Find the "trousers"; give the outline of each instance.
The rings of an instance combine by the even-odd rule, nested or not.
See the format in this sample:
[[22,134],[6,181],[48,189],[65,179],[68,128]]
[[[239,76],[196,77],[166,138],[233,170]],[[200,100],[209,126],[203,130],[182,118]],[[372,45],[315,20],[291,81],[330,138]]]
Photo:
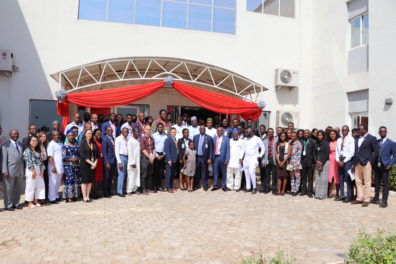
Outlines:
[[233,168],[227,167],[227,188],[235,190],[237,190],[241,188],[241,181],[242,173],[240,168]]
[[123,194],[123,187],[125,180],[126,175],[127,177],[127,170],[128,158],[123,156],[120,156],[120,159],[122,163],[122,169],[120,169],[118,163],[117,166],[118,173],[117,184],[117,194]]
[[51,171],[48,172],[49,176],[49,190],[48,197],[49,201],[54,201],[57,199],[59,199],[59,190],[62,178],[62,174],[58,174],[54,173]]
[[246,184],[246,189],[248,190],[252,189],[250,188],[256,189],[256,169],[258,165],[258,161],[256,157],[250,157],[246,158],[245,156],[245,159],[243,161],[244,170],[245,174]]
[[370,201],[371,189],[371,175],[372,167],[370,162],[369,162],[365,165],[357,164],[355,168],[355,178],[357,189],[357,200],[360,201],[368,202]]
[[34,171],[35,169],[36,173],[34,180],[32,177],[33,171],[26,168],[25,171],[26,178],[25,199],[26,201],[30,202],[36,199],[45,199],[45,190],[44,175],[42,178],[40,175],[40,168],[37,166],[35,166]]

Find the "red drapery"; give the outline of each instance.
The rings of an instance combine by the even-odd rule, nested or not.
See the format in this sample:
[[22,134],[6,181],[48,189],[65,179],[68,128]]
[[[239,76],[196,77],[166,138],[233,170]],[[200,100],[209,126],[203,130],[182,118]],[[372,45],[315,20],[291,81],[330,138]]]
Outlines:
[[238,114],[242,116],[245,120],[250,119],[255,121],[261,116],[262,110],[258,107],[256,103],[245,101],[237,98],[214,92],[202,89],[192,86],[177,82],[173,82],[173,87],[181,94],[190,100],[206,109],[219,113],[224,114]]
[[[77,105],[94,108],[106,108],[124,105],[140,100],[154,93],[164,86],[164,81],[145,84],[111,89],[68,94],[66,98],[62,103],[58,101],[57,108],[58,115],[63,116],[62,128],[64,129],[69,122],[68,117],[69,113],[68,108],[68,102],[73,103]],[[178,82],[173,82],[173,87],[181,94],[200,106],[212,111],[224,114],[239,114],[245,119],[251,119],[256,122],[262,111],[255,103],[249,102],[229,96],[195,87]]]

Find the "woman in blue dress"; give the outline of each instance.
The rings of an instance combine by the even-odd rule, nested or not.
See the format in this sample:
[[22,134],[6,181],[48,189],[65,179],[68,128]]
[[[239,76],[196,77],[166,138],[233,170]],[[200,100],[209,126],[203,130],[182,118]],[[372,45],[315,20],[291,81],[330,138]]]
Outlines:
[[77,142],[75,139],[75,133],[70,129],[67,133],[67,141],[63,147],[63,157],[65,177],[65,184],[63,192],[63,197],[67,203],[77,199],[79,195],[79,159],[80,161],[79,152],[79,147]]

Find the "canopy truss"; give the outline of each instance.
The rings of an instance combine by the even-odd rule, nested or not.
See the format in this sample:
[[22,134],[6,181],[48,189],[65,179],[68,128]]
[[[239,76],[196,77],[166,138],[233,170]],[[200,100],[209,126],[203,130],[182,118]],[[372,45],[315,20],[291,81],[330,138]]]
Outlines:
[[129,58],[122,58],[105,60],[83,65],[55,73],[50,75],[59,83],[60,88],[68,92],[72,92],[84,90],[94,90],[105,89],[123,86],[139,84],[162,80],[169,75],[174,79],[184,83],[211,90],[222,93],[227,93],[249,101],[257,102],[259,93],[268,90],[263,86],[231,71],[211,65],[189,60],[160,57],[131,57]]

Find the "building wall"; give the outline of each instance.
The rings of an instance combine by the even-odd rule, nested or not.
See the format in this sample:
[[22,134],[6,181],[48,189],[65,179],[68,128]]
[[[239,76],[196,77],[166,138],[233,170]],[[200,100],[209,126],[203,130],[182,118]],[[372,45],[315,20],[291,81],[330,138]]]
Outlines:
[[338,1],[316,0],[312,1],[313,19],[312,18],[313,32],[312,64],[311,79],[312,92],[310,97],[311,103],[311,126],[323,128],[328,125],[335,126],[340,126],[352,123],[348,112],[348,105],[347,92],[360,90],[368,88],[368,73],[364,72],[348,74],[348,58],[350,38],[350,25],[348,21],[348,10],[346,1]]
[[[395,72],[396,66],[396,18],[395,14],[396,10],[396,2],[391,0],[383,0],[381,1],[369,1],[370,23],[370,33],[369,40],[370,52],[369,69],[370,73],[369,86],[369,104],[370,132],[377,134],[379,126],[386,125],[389,131],[389,137],[396,140],[396,76]],[[385,105],[385,98],[392,98],[394,103],[390,106]]]
[[[54,99],[54,93],[58,88],[57,83],[49,77],[51,73],[95,61],[112,58],[135,56],[159,56],[189,59],[211,64],[236,72],[265,86],[270,89],[263,96],[270,110],[276,109],[279,102],[286,102],[285,109],[298,109],[298,104],[289,101],[289,93],[274,93],[274,71],[279,67],[299,70],[300,60],[299,13],[298,5],[295,19],[255,13],[246,11],[246,1],[238,1],[237,12],[237,26],[235,35],[117,23],[77,20],[78,10],[78,0],[61,0],[57,1],[47,0],[5,0],[0,2],[0,48],[9,49],[15,54],[15,64],[20,70],[9,79],[9,84],[1,88],[10,99],[8,105],[1,106],[1,121],[7,130],[12,127],[25,131],[28,121],[29,112],[28,99]],[[18,120],[7,120],[6,107],[13,113],[18,112]],[[271,124],[275,126],[275,112],[272,113]]]

